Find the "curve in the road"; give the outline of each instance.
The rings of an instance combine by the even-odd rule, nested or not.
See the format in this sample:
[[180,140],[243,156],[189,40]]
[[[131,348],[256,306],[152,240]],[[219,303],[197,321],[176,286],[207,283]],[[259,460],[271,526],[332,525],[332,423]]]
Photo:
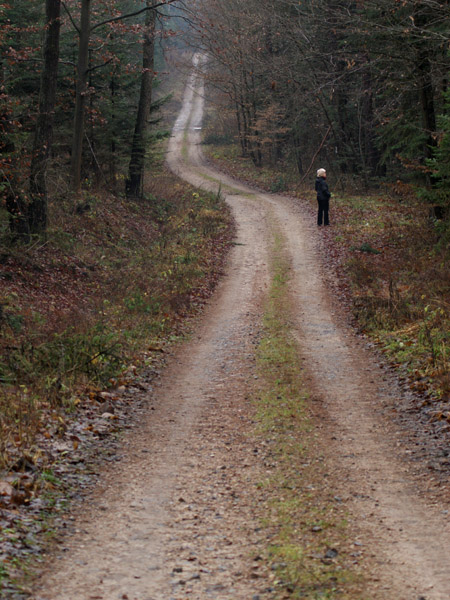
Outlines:
[[[291,290],[293,331],[308,365],[311,388],[321,420],[317,423],[325,453],[335,473],[334,478],[353,513],[379,557],[380,598],[384,600],[450,600],[449,568],[450,540],[447,518],[429,503],[397,455],[395,432],[381,413],[384,405],[389,402],[388,391],[379,385],[374,359],[339,318],[339,309],[333,305],[323,279],[315,241],[316,232],[299,207],[287,198],[262,194],[227,177],[203,163],[200,141],[204,98],[203,57],[197,55],[195,69],[187,85],[182,109],[174,127],[167,159],[172,170],[192,184],[225,194],[237,221],[237,244],[232,251],[227,272],[197,334],[180,352],[152,400],[154,409],[128,440],[129,446],[121,463],[106,472],[90,506],[85,506],[75,521],[76,531],[49,566],[33,598],[41,600],[73,600],[125,598],[143,600],[166,600],[171,597],[246,600],[260,593],[258,582],[244,566],[252,541],[251,502],[245,503],[245,486],[250,484],[253,451],[238,437],[246,391],[245,357],[251,352],[251,333],[260,316],[259,307],[268,279],[268,250],[272,243],[269,223],[274,222],[284,238],[292,266]],[[175,511],[182,513],[175,523],[172,517]]]
[[214,191],[221,189],[235,212],[239,223],[239,206],[251,196],[258,200],[261,212],[275,217],[279,229],[285,238],[293,273],[291,284],[296,335],[303,354],[307,359],[312,387],[326,409],[330,426],[325,432],[335,440],[324,441],[332,450],[336,471],[346,481],[343,490],[352,501],[354,514],[363,522],[380,562],[380,577],[385,583],[387,593],[396,594],[385,598],[440,600],[450,600],[450,533],[447,507],[435,506],[408,471],[408,467],[398,456],[397,431],[383,415],[383,407],[391,402],[394,391],[383,385],[375,359],[343,322],[337,307],[333,305],[325,285],[315,237],[317,231],[314,226],[291,200],[270,194],[259,193],[208,166],[201,153],[201,119],[204,103],[204,83],[201,71],[205,61],[197,58],[196,68],[191,77],[181,115],[181,121],[186,127],[175,131],[170,145],[169,164],[176,173],[193,184]]

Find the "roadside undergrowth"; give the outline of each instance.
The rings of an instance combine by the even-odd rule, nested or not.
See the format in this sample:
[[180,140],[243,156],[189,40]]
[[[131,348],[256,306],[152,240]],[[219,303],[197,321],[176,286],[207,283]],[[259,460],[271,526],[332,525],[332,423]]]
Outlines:
[[186,184],[174,181],[167,175],[155,177],[145,199],[134,203],[119,198],[90,194],[81,214],[73,214],[68,206],[58,208],[46,240],[38,239],[25,246],[9,243],[6,222],[1,240],[0,323],[2,335],[0,348],[0,469],[15,461],[42,428],[43,409],[62,412],[76,410],[80,394],[116,385],[126,366],[147,359],[141,352],[155,350],[181,332],[183,322],[199,308],[210,294],[220,273],[223,254],[230,240],[230,216],[220,197],[197,191]]
[[272,283],[265,311],[262,336],[257,353],[258,377],[258,389],[255,400],[258,426],[257,434],[265,451],[265,465],[269,467],[267,477],[258,484],[264,500],[264,508],[260,510],[262,526],[272,538],[265,554],[273,573],[273,585],[277,598],[330,599],[337,598],[362,600],[366,597],[359,564],[359,552],[355,549],[342,500],[335,495],[326,464],[318,444],[308,406],[308,394],[304,384],[302,368],[297,346],[290,331],[290,305],[288,289],[290,266],[283,249],[283,241],[277,233],[272,255]]
[[428,207],[414,197],[411,188],[407,188],[408,195],[402,186],[397,189],[398,198],[386,196],[340,197],[335,200],[335,210],[338,222],[335,242],[340,248],[340,265],[345,272],[350,284],[354,313],[360,329],[373,338],[395,366],[402,368],[412,390],[422,395],[426,404],[430,405],[432,418],[450,423],[450,306],[450,249],[445,240],[450,233],[450,225],[430,219]]
[[14,579],[21,584],[30,554],[38,555],[45,540],[53,535],[52,517],[60,518],[72,494],[87,484],[92,473],[95,477],[97,456],[114,455],[114,441],[141,407],[138,393],[158,374],[169,346],[190,333],[191,322],[216,287],[233,234],[231,214],[220,196],[199,191],[165,171],[153,174],[144,199],[133,202],[98,191],[87,192],[75,211],[71,199],[59,199],[51,205],[52,220],[46,239],[37,238],[28,244],[13,243],[9,236],[6,215],[0,215],[0,492],[0,597],[19,597]]

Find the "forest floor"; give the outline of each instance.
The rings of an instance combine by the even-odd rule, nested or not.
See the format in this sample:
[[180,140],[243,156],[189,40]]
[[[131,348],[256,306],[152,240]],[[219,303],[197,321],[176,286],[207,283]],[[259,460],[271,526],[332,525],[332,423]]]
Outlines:
[[435,476],[427,469],[431,455],[438,460],[448,441],[444,433],[423,440],[409,415],[410,397],[387,365],[349,325],[349,316],[333,295],[337,285],[319,258],[326,244],[326,232],[317,229],[311,209],[285,197],[264,193],[242,184],[206,165],[200,151],[200,132],[203,109],[203,80],[191,77],[169,147],[169,167],[192,184],[223,192],[237,222],[237,238],[229,257],[226,272],[191,339],[179,346],[154,389],[134,389],[144,407],[133,430],[123,438],[119,458],[106,467],[91,495],[72,513],[68,530],[48,556],[43,576],[34,584],[31,598],[42,600],[130,599],[135,600],[310,598],[449,600],[448,558],[450,551],[448,472]]

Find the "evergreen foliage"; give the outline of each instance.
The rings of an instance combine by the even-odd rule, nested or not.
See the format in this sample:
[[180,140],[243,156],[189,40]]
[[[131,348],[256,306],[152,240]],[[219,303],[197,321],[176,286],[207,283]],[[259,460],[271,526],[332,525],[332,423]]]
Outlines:
[[449,212],[450,206],[450,91],[445,94],[446,105],[445,103],[445,113],[439,116],[438,121],[442,134],[439,144],[435,149],[434,156],[429,162],[434,171],[435,187],[434,194],[435,192],[436,203],[442,206]]
[[[90,25],[86,90],[83,94],[84,134],[82,140],[82,180],[83,188],[98,184],[118,190],[130,153],[138,103],[142,69],[142,31],[145,21],[142,0],[108,0],[100,3],[89,3]],[[25,2],[0,2],[0,46],[3,58],[0,64],[0,147],[2,154],[0,161],[0,187],[3,203],[9,211],[11,227],[17,231],[17,221],[26,221],[33,198],[28,189],[29,168],[32,162],[32,149],[38,115],[41,74],[44,64],[42,52],[46,30],[45,2],[33,0]],[[61,31],[59,39],[59,62],[56,105],[53,112],[53,132],[50,168],[45,178],[51,188],[51,194],[65,194],[70,191],[70,183],[67,177],[69,163],[72,152],[71,141],[74,130],[74,105],[77,71],[81,2],[74,0],[67,0],[61,13]],[[161,65],[160,47],[157,47],[158,59]]]

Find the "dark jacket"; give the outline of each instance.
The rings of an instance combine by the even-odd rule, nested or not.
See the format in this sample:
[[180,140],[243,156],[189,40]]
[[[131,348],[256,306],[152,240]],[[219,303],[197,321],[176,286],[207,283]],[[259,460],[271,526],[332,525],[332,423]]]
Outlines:
[[317,199],[318,201],[322,201],[329,200],[329,199],[331,195],[329,191],[328,185],[326,181],[323,177],[317,177],[316,180],[315,185],[315,189],[317,192]]

